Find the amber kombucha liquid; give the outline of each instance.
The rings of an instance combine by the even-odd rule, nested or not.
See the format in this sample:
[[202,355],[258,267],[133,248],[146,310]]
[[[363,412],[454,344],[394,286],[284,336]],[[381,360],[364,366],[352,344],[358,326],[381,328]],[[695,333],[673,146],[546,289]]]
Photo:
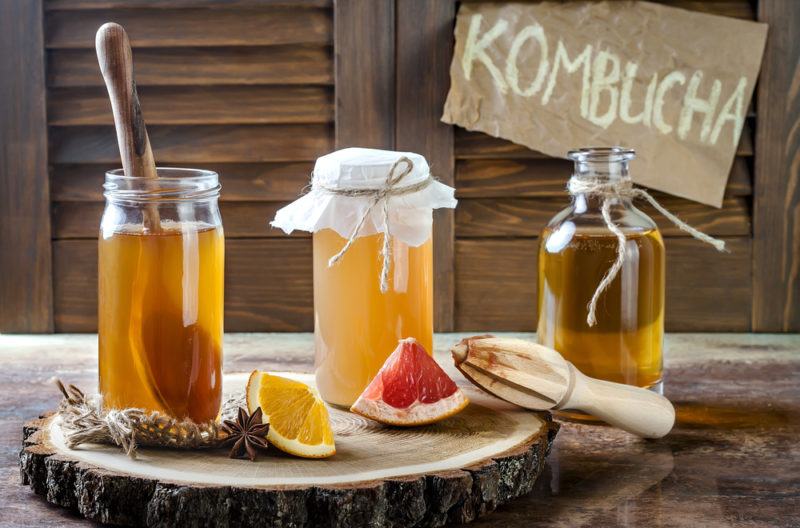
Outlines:
[[590,328],[586,322],[588,304],[598,284],[616,258],[618,241],[614,235],[605,231],[576,233],[564,247],[545,243],[553,231],[545,229],[539,253],[539,312],[538,341],[557,350],[585,374],[597,378],[644,387],[655,387],[661,382],[664,303],[664,251],[662,238],[657,230],[627,232],[626,261],[620,273],[601,296],[597,305],[597,324]]
[[145,234],[140,227],[120,231],[99,240],[99,382],[105,405],[111,408],[138,407],[200,422],[217,419],[221,401],[221,362],[222,358],[224,238],[221,228],[191,224],[165,224],[160,232]]
[[350,406],[376,374],[389,355],[393,352],[401,338],[415,337],[430,354],[432,350],[433,315],[432,243],[430,239],[419,247],[410,247],[396,239],[392,240],[393,258],[388,292],[380,293],[379,281],[382,265],[380,253],[383,237],[379,234],[358,238],[339,262],[329,269],[328,259],[340,251],[346,241],[333,230],[325,229],[314,234],[314,299],[315,309],[316,381],[322,397],[330,403],[341,406]]

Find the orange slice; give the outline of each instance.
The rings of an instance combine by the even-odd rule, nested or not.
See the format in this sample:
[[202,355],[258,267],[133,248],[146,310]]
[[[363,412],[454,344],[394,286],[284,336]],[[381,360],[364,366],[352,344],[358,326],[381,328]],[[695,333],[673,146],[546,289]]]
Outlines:
[[327,408],[316,390],[301,382],[256,370],[251,373],[246,388],[246,399],[249,412],[253,413],[260,405],[264,421],[270,423],[267,439],[270,444],[287,453],[306,458],[324,458],[334,455],[336,451],[333,432],[331,427]]
[[350,411],[388,425],[412,426],[434,423],[456,414],[465,408],[469,403],[468,399],[436,362],[414,338],[400,340],[398,347],[387,359],[376,376],[352,406]]

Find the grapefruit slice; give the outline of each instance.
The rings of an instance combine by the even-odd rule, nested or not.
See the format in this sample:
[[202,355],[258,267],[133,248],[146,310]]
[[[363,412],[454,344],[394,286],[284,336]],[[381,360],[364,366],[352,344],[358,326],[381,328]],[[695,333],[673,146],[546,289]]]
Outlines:
[[454,382],[414,338],[401,339],[398,346],[388,358],[372,381],[351,407],[351,411],[384,424],[403,426],[413,426],[434,423],[456,414],[465,408],[469,402],[467,398]]
[[330,423],[328,411],[322,399],[314,388],[298,381],[260,371],[254,369],[249,378],[246,389],[247,406],[250,413],[261,407],[264,421],[270,424],[267,439],[270,444],[287,453],[306,458],[324,458],[336,454],[333,432]]

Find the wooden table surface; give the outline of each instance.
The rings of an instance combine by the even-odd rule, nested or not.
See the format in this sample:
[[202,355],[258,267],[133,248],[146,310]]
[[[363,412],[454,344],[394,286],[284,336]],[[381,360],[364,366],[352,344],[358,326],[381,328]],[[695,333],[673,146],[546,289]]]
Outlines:
[[[644,441],[608,427],[563,423],[545,470],[532,493],[475,522],[472,526],[536,527],[599,526],[725,527],[730,526],[800,526],[800,335],[678,334],[667,336],[665,393],[678,407],[678,424],[671,434],[659,441]],[[59,397],[50,379],[55,376],[88,389],[97,387],[96,336],[91,335],[0,336],[0,526],[74,526],[91,524],[51,505],[20,484],[18,462],[23,422],[56,407]],[[311,371],[313,342],[310,334],[232,334],[225,337],[225,372],[248,371],[252,369]],[[437,354],[442,354],[460,335],[444,334],[436,336]]]

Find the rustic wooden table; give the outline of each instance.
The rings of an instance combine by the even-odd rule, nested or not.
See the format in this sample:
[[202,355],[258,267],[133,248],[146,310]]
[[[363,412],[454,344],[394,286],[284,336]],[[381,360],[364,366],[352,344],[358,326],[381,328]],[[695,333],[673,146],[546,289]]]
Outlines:
[[[769,526],[800,526],[800,336],[787,335],[678,334],[667,336],[666,393],[678,407],[678,424],[670,435],[659,441],[643,441],[608,427],[563,423],[546,468],[533,492],[475,522],[473,526],[531,527],[536,526],[662,526],[666,527]],[[50,380],[54,376],[90,389],[96,385],[96,335],[4,336],[0,340],[0,526],[70,526],[88,523],[59,508],[51,506],[19,482],[18,462],[23,422],[57,405],[58,395]],[[261,369],[309,371],[312,364],[312,337],[308,334],[233,334],[225,337],[225,366],[227,372]],[[459,335],[445,334],[436,336],[437,353],[442,354]]]

